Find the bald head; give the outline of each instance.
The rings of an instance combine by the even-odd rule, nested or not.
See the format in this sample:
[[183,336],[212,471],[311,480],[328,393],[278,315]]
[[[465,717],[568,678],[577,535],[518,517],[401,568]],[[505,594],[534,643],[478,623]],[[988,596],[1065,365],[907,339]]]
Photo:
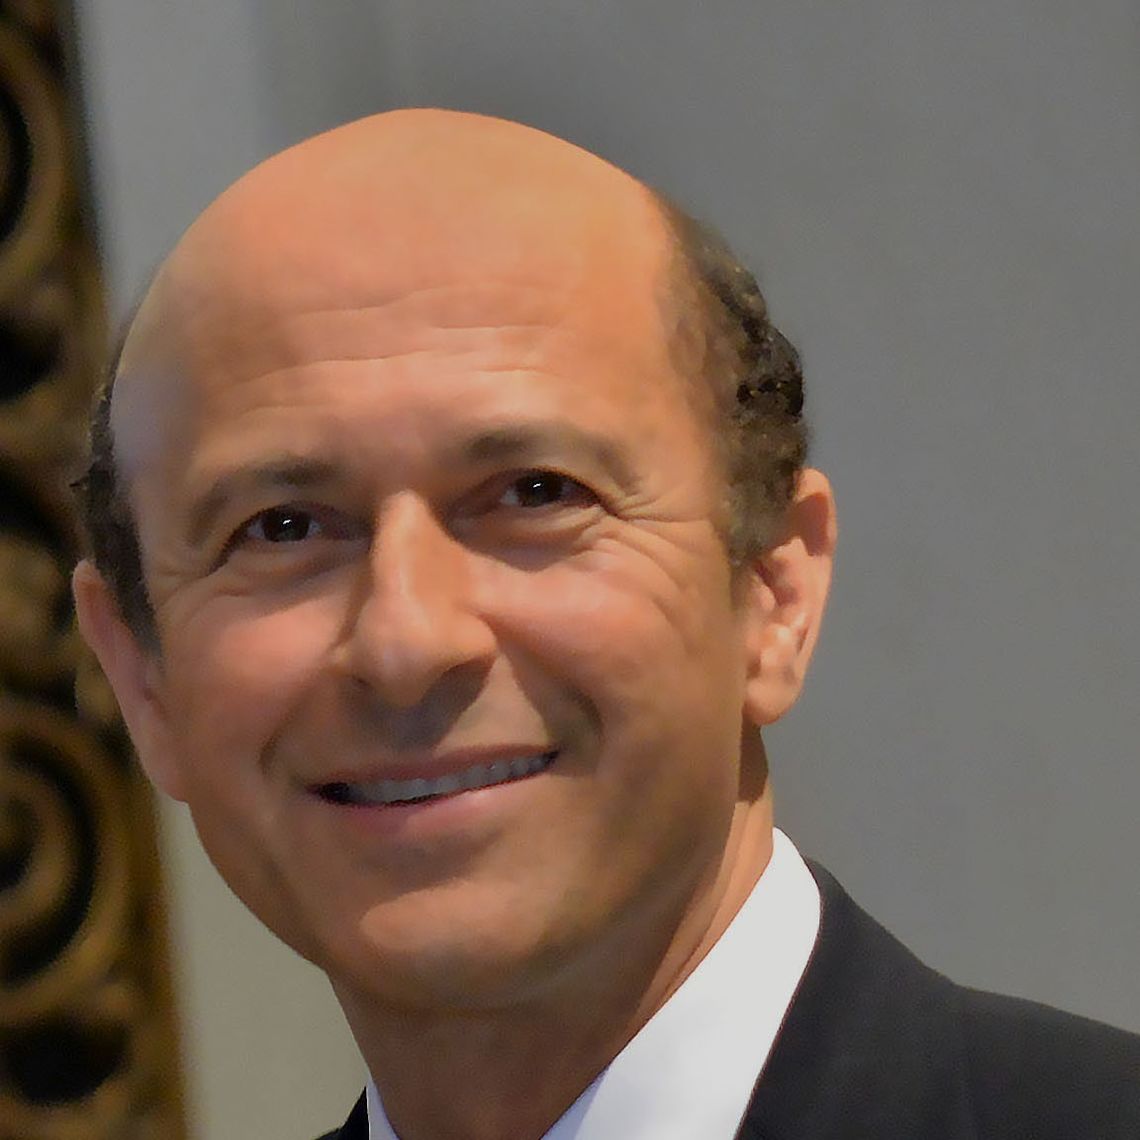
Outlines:
[[218,197],[186,232],[157,275],[139,311],[119,365],[123,376],[160,346],[167,346],[192,365],[202,321],[232,322],[235,308],[255,319],[279,312],[351,306],[380,308],[396,296],[492,278],[546,281],[562,287],[577,287],[602,267],[610,275],[635,266],[654,277],[669,255],[667,230],[653,195],[630,176],[584,150],[529,127],[476,115],[440,110],[404,110],[369,117],[312,138],[263,162]]
[[[755,520],[786,500],[804,453],[795,356],[769,324],[756,284],[721,244],[626,173],[576,146],[517,123],[442,110],[405,110],[370,117],[312,138],[263,162],[220,196],[191,226],[159,270],[129,329],[110,389],[93,426],[93,458],[85,507],[97,562],[116,586],[125,616],[138,629],[150,619],[127,488],[170,443],[157,424],[189,423],[210,399],[222,399],[247,377],[329,356],[329,343],[343,360],[401,352],[401,331],[423,307],[445,296],[448,319],[465,326],[498,324],[507,293],[516,325],[543,324],[557,308],[616,343],[630,327],[657,341],[662,365],[646,382],[671,383],[697,373],[713,384],[680,387],[717,414],[717,432],[731,480],[739,467],[757,492],[729,493],[736,532],[756,531]],[[737,435],[751,423],[768,457],[741,461]],[[270,327],[287,331],[269,339],[256,331]],[[790,428],[781,442],[777,419]]]

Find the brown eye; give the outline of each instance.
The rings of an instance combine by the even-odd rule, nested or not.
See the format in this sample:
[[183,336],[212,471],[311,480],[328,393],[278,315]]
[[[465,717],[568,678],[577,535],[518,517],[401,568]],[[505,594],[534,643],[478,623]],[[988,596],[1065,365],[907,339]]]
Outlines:
[[246,536],[253,539],[276,544],[301,542],[319,533],[321,528],[312,514],[302,509],[285,506],[262,511],[247,524]]
[[504,496],[505,505],[523,508],[539,508],[580,496],[585,490],[576,481],[555,472],[534,471],[526,473],[513,481],[508,488]]

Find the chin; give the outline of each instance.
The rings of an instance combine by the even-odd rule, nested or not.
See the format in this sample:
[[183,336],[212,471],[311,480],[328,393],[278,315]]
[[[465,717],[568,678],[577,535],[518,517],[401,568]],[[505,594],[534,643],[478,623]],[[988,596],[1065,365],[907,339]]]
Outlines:
[[440,1012],[450,1010],[471,1012],[514,1006],[557,988],[557,979],[569,957],[567,949],[548,938],[526,938],[519,928],[478,929],[474,923],[442,930],[398,928],[373,914],[362,922],[351,945],[326,946],[316,963],[328,974],[339,993],[342,986],[369,1000],[398,1008]]

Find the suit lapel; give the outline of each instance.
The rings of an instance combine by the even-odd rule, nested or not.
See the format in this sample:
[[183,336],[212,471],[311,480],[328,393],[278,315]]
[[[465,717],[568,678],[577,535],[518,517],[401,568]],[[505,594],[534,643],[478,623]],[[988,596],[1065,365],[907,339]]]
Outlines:
[[362,1094],[354,1106],[350,1115],[340,1130],[329,1134],[319,1140],[368,1140],[368,1126],[366,1102],[365,1094]]
[[811,863],[822,897],[821,930],[812,958],[768,1060],[738,1134],[739,1140],[891,1140],[977,1140],[966,1086],[956,989],[948,980],[924,966],[883,928],[858,908],[826,870]]

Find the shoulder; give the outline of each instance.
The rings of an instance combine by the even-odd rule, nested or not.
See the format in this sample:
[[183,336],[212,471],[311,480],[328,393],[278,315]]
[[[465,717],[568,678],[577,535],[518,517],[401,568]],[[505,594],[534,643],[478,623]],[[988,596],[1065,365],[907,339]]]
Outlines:
[[1030,1001],[963,988],[959,991],[963,1050],[979,1119],[985,1135],[1038,1140],[1066,1140],[1078,1136],[1109,1140],[1140,1140],[1140,1036]]
[[[919,961],[908,949],[856,905],[831,876],[816,864],[810,865],[820,887],[823,909],[820,936],[770,1062],[778,1110],[806,1111],[800,1100],[818,1098],[818,1088],[838,1089],[845,1120],[861,1111],[868,1124],[890,1115],[897,1128],[852,1128],[842,1135],[911,1135],[998,1140],[1140,1140],[1140,1036],[1036,1003],[959,986]],[[806,1135],[805,1130],[772,1130],[761,1135]],[[837,1135],[822,1128],[814,1134]]]

